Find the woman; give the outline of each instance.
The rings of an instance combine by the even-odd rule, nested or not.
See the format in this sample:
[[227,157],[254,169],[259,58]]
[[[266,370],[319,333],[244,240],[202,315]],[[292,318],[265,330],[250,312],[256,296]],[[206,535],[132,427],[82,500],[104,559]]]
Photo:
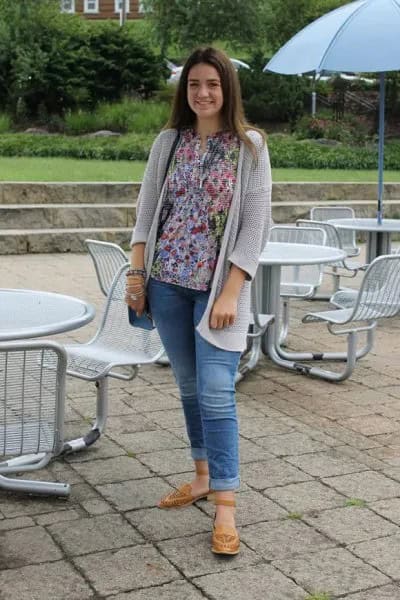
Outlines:
[[136,225],[132,238],[131,268],[128,272],[126,302],[140,315],[144,311],[146,300],[169,358],[180,391],[195,470],[194,479],[160,500],[158,507],[166,509],[188,506],[213,492],[216,509],[211,550],[216,553],[238,554],[240,541],[235,525],[235,491],[239,486],[238,428],[235,401],[235,378],[241,353],[245,347],[250,313],[250,282],[256,272],[259,256],[265,243],[269,226],[271,181],[268,154],[263,134],[245,124],[237,75],[228,57],[215,48],[200,48],[193,52],[184,66],[176,93],[170,121],[153,144],[140,193]]

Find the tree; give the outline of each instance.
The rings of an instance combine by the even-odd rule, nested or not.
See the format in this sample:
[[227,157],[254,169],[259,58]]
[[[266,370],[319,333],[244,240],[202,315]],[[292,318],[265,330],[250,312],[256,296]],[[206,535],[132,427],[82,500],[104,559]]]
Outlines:
[[268,0],[266,26],[266,30],[268,41],[273,51],[277,50],[301,29],[319,17],[336,8],[348,3],[348,0]]
[[175,44],[182,49],[188,50],[199,44],[203,45],[212,43],[218,40],[227,40],[234,47],[259,48],[265,46],[264,28],[265,0],[256,0],[246,3],[241,0],[146,0],[147,14],[152,23],[157,40],[160,44],[162,56],[166,56],[169,44]]
[[6,90],[3,101],[14,112],[24,105],[28,116],[36,114],[39,104],[48,112],[62,112],[65,105],[68,105],[75,94],[77,81],[82,78],[81,55],[84,38],[82,30],[84,26],[80,19],[61,14],[59,3],[55,0],[41,0],[40,3],[34,0],[17,0],[13,3],[0,0],[0,28],[2,32],[2,58],[0,62],[0,82]]
[[63,114],[66,109],[93,106],[99,101],[120,99],[122,95],[135,93],[147,96],[158,87],[161,74],[160,62],[145,40],[135,38],[134,32],[110,22],[94,26],[78,16],[61,14],[59,0],[16,0],[12,3],[5,0],[0,0],[0,103],[17,117],[17,121],[23,122],[28,118],[45,117],[51,114]]
[[273,121],[288,122],[292,125],[304,113],[304,102],[308,85],[307,79],[300,77],[289,77],[261,71],[266,62],[262,53],[253,57],[251,61],[252,71],[241,69],[239,74],[246,116],[249,121],[261,126]]
[[119,100],[123,95],[139,94],[144,97],[148,97],[158,87],[162,69],[159,59],[152,51],[148,43],[135,37],[134,30],[125,27],[121,28],[114,23],[107,22],[97,26],[91,30],[88,42],[88,52],[83,62],[91,76],[88,85],[92,98],[103,101]]

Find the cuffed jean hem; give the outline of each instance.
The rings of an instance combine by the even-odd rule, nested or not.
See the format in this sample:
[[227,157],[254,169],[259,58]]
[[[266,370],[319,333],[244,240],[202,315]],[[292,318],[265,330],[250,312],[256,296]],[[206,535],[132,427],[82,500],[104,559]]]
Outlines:
[[210,490],[215,491],[235,491],[239,488],[240,484],[240,477],[228,479],[210,479]]
[[193,460],[207,460],[207,452],[206,448],[191,448],[191,456]]

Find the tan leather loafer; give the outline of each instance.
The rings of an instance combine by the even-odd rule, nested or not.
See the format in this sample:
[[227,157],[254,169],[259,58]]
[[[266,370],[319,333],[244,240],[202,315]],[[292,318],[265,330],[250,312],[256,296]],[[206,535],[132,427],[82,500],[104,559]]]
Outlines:
[[168,494],[161,499],[157,507],[164,509],[179,508],[183,508],[191,505],[197,501],[201,499],[205,498],[209,495],[210,491],[196,496],[192,495],[192,488],[190,483],[186,483],[181,486],[176,490]]
[[[236,528],[226,525],[214,525],[213,528],[211,551],[216,554],[229,555],[237,555],[240,550],[240,539]],[[214,502],[215,505],[221,505],[235,507],[236,505],[235,500],[217,499],[215,494],[209,495],[209,500]]]
[[236,529],[225,525],[213,526],[212,545],[211,549],[214,554],[235,555],[239,553],[240,549],[240,539]]

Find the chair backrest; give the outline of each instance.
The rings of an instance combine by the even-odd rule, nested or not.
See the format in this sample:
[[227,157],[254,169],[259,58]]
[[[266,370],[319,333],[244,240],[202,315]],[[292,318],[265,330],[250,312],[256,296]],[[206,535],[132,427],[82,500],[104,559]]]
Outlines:
[[[319,206],[311,208],[310,215],[310,220],[321,221],[328,221],[332,219],[349,218],[355,218],[355,212],[351,207],[339,206]],[[360,252],[356,242],[356,232],[351,230],[346,230],[342,229],[338,231],[342,246],[342,249],[346,252],[348,256],[357,256]]]
[[[296,221],[296,225],[300,227],[306,227],[313,228],[317,227],[325,231],[326,237],[326,245],[332,247],[342,249],[342,242],[340,238],[338,229],[335,226],[325,222],[320,221],[300,219]],[[340,266],[344,266],[343,260],[332,264]]]
[[0,343],[0,456],[16,456],[41,452],[56,454],[60,453],[64,443],[63,434],[66,364],[67,360],[65,350],[54,342],[24,342]]
[[325,232],[326,236],[326,245],[332,247],[338,248],[342,249],[341,242],[338,231],[335,226],[325,222],[321,221],[312,220],[298,219],[296,222],[296,226],[304,228],[317,228],[321,229]]
[[116,273],[121,266],[127,263],[127,257],[123,249],[119,246],[117,244],[95,240],[87,239],[85,242],[88,248],[89,253],[93,261],[95,268],[100,288],[103,294],[107,296],[112,282]]
[[357,298],[353,311],[352,320],[372,320],[383,317],[390,317],[396,315],[400,310],[400,254],[393,255],[385,255],[375,258],[366,270]]
[[[289,296],[305,296],[310,295],[310,291],[303,293],[301,291],[304,286],[309,286],[315,289],[321,284],[323,275],[323,270],[321,265],[303,265],[301,266],[286,266],[281,268],[281,294]],[[322,229],[313,227],[282,226],[278,225],[271,228],[269,236],[269,242],[277,242],[316,245],[326,245],[326,234]]]
[[279,225],[271,227],[268,240],[272,242],[297,243],[301,244],[322,245],[326,245],[326,235],[322,229],[317,227],[298,227],[294,225]]
[[124,264],[117,272],[108,294],[105,308],[101,324],[96,334],[91,343],[95,343],[105,349],[110,358],[110,362],[120,363],[118,358],[122,353],[139,351],[145,355],[146,359],[150,362],[157,359],[163,352],[162,344],[156,329],[151,330],[147,330],[131,326],[128,319],[128,308],[125,302],[125,294],[126,272],[130,265]]

